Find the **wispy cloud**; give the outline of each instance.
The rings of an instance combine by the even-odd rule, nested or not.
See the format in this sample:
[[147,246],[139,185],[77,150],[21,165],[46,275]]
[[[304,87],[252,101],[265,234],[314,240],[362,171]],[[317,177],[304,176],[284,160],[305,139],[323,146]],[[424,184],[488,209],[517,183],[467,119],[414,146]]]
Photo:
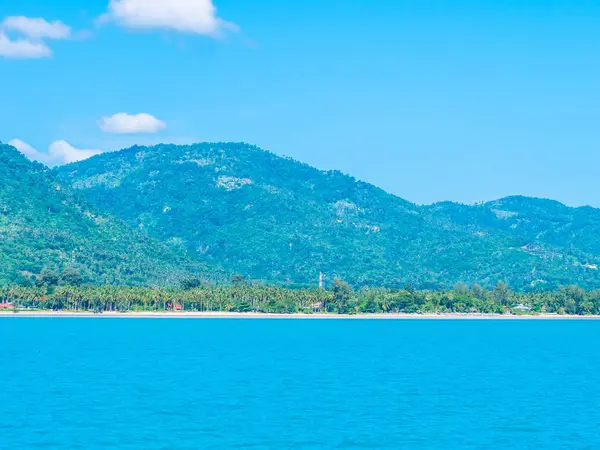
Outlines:
[[64,140],[58,140],[49,145],[49,153],[54,161],[58,161],[57,164],[64,163],[69,163],[83,160],[102,153],[102,150],[90,149],[80,149],[74,147]]
[[142,134],[140,133],[152,134],[157,132],[166,128],[166,123],[147,113],[142,113],[133,115],[125,113],[119,113],[112,116],[104,117],[98,121],[98,125],[103,132],[114,134]]
[[211,0],[110,0],[107,13],[100,18],[100,22],[115,22],[127,28],[140,29],[164,29],[210,36],[216,38],[221,36],[228,31],[238,31],[238,26],[222,19],[217,16],[216,8]]
[[40,162],[44,162],[48,156],[47,154],[40,152],[36,149],[27,143],[19,139],[14,139],[10,141],[9,140],[8,144],[14,147],[31,160]]
[[47,45],[40,41],[36,42],[25,39],[18,39],[12,40],[0,29],[0,56],[7,58],[18,59],[32,59],[47,58],[51,57],[53,53]]
[[53,39],[57,40],[64,39],[68,39],[71,35],[71,28],[60,21],[49,22],[42,18],[30,18],[23,16],[12,16],[4,19],[0,26],[5,30],[17,32],[31,39],[37,40],[46,39]]
[[[42,18],[30,18],[22,16],[11,16],[4,19],[0,24],[0,56],[10,58],[31,59],[52,57],[52,51],[45,42],[47,40],[55,40],[70,39],[72,32],[72,28],[59,21],[49,22]],[[13,37],[16,33],[17,37]]]
[[13,139],[7,143],[13,146],[31,160],[37,161],[50,166],[60,165],[83,160],[104,152],[102,150],[80,149],[75,147],[63,140],[56,141],[50,144],[47,153],[41,152],[36,149],[27,143],[19,139]]

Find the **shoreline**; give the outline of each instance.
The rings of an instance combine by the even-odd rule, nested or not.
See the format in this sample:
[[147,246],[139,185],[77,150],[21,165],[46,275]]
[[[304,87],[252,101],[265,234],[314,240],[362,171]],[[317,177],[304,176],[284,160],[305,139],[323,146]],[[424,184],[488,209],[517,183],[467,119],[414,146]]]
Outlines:
[[560,320],[595,320],[600,319],[600,315],[560,315],[554,314],[520,315],[489,314],[469,313],[415,314],[400,313],[378,314],[356,314],[352,315],[336,314],[305,314],[301,313],[287,314],[220,312],[107,312],[100,313],[67,311],[20,311],[16,313],[11,311],[1,311],[0,318],[12,317],[33,318],[108,318],[141,319],[147,318],[160,319],[184,319],[188,318],[203,319],[312,319],[329,320],[342,319],[365,320],[426,320],[430,319],[439,320]]

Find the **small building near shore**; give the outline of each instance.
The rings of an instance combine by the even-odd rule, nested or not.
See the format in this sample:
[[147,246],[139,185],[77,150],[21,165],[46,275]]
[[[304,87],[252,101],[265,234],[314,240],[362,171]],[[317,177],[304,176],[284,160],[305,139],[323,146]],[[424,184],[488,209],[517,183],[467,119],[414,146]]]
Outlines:
[[531,311],[531,308],[529,306],[521,304],[520,304],[515,307],[512,309],[522,312],[527,312]]

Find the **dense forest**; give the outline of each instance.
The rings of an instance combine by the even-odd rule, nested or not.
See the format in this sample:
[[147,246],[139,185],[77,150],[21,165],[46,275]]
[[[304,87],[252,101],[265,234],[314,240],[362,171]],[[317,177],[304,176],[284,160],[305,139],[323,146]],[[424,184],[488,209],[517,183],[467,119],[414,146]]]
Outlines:
[[0,242],[0,285],[27,283],[30,278],[37,279],[46,271],[76,270],[85,282],[98,284],[155,285],[173,285],[193,274],[201,274],[208,279],[218,279],[223,276],[220,270],[188,257],[185,253],[130,227],[120,220],[99,211],[58,180],[55,173],[42,165],[28,160],[13,147],[0,144]]
[[83,285],[81,279],[74,270],[60,277],[56,273],[48,272],[34,284],[0,288],[0,305],[6,310],[18,311],[36,309],[41,310],[91,312],[99,313],[111,311],[126,312],[246,312],[294,314],[298,313],[365,314],[405,313],[413,314],[460,313],[503,314],[560,314],[581,315],[600,314],[600,290],[587,291],[575,286],[568,286],[552,292],[521,293],[510,290],[507,284],[499,281],[493,290],[487,290],[476,284],[471,287],[459,282],[452,290],[415,290],[410,284],[402,289],[371,288],[365,287],[355,291],[347,282],[336,280],[326,289],[309,288],[295,289],[252,283],[237,274],[227,285],[217,285],[195,278],[184,280],[177,288],[160,288],[101,286]]
[[452,292],[456,283],[478,284],[491,292],[502,279],[516,292],[558,292],[560,286],[577,285],[590,291],[600,286],[600,209],[572,208],[550,200],[511,197],[479,205],[446,204],[416,205],[337,171],[323,171],[243,143],[205,143],[186,146],[166,145],[135,147],[52,169],[28,160],[13,147],[0,144],[0,271],[0,286],[19,286],[29,290],[54,273],[61,280],[75,273],[85,286],[131,286],[171,289],[193,276],[222,286],[236,272],[256,284],[309,289],[317,286],[320,272],[329,286],[337,279],[347,280],[356,294],[373,285],[398,293],[408,284],[420,292]]
[[511,197],[479,205],[462,205],[448,202],[431,205],[416,205],[337,171],[321,171],[307,165],[243,143],[203,143],[185,146],[165,145],[132,148],[102,155],[56,169],[59,178],[101,211],[121,219],[135,229],[209,264],[217,265],[250,278],[287,283],[315,283],[320,271],[330,283],[337,277],[348,280],[354,288],[372,285],[400,288],[409,283],[420,289],[450,289],[459,281],[493,288],[497,280],[504,280],[518,291],[553,290],[562,285],[575,284],[590,289],[600,286],[600,210],[592,208],[570,208],[555,201],[521,197]]

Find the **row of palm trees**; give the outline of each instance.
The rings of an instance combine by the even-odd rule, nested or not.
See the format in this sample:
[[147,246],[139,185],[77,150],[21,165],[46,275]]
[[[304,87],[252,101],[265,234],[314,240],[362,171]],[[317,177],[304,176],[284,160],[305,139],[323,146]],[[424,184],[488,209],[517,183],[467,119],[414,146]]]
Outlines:
[[16,308],[34,308],[48,310],[91,311],[133,311],[150,312],[183,311],[212,312],[225,311],[278,313],[389,313],[398,312],[419,313],[454,312],[504,313],[514,311],[540,312],[578,314],[600,314],[600,290],[585,291],[575,286],[571,286],[550,292],[520,293],[510,291],[507,286],[501,285],[493,290],[486,290],[478,286],[471,288],[461,285],[452,290],[428,291],[416,291],[409,287],[395,290],[366,288],[356,292],[346,283],[337,280],[331,289],[289,289],[275,286],[245,283],[228,286],[222,285],[203,285],[192,288],[158,288],[111,286],[38,286],[34,287],[8,286],[0,287],[0,304],[10,304]]
[[280,288],[272,286],[250,286],[239,287],[216,286],[191,289],[126,287],[116,286],[58,286],[51,290],[38,287],[23,287],[17,286],[0,288],[0,303],[10,303],[24,307],[52,310],[91,311],[143,311],[152,312],[180,310],[185,311],[229,311],[284,312],[313,311],[320,312],[322,307],[333,294],[329,291],[316,289],[296,290]]

